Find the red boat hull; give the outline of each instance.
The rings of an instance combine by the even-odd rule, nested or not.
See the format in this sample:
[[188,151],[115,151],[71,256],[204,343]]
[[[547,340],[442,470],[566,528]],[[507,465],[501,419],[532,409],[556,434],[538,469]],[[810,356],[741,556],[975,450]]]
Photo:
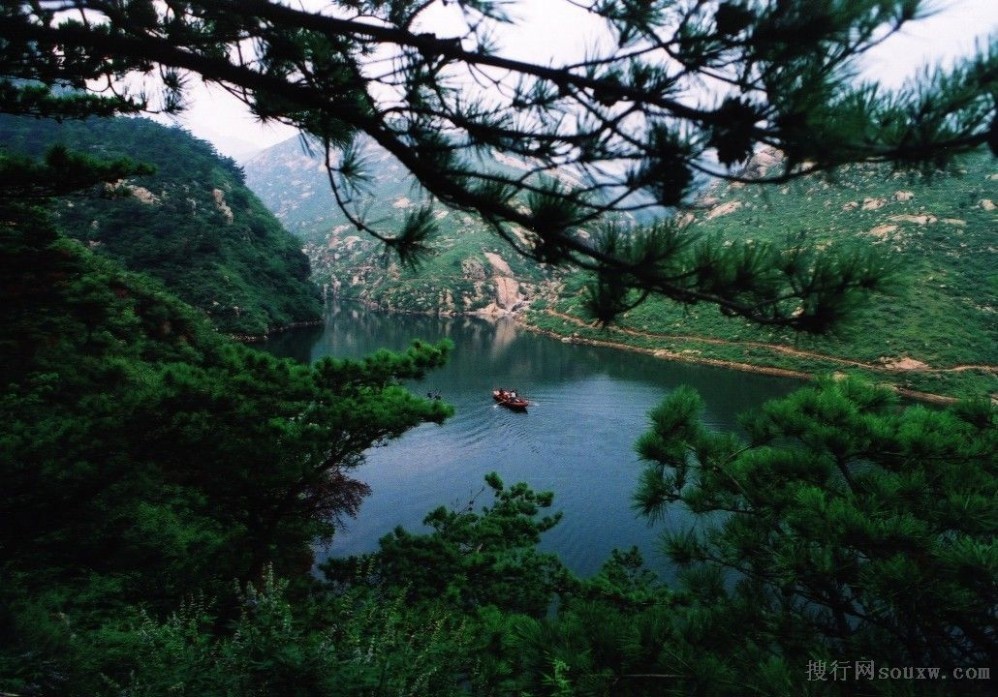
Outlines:
[[493,391],[493,399],[502,406],[514,411],[526,412],[529,402],[525,399],[516,395],[515,392],[502,389],[497,389]]

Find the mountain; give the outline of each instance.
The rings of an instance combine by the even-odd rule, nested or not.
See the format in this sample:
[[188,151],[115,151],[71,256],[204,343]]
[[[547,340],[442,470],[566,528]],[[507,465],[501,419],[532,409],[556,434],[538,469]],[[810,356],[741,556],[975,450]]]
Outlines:
[[[998,226],[998,176],[993,159],[984,153],[962,159],[954,170],[925,175],[878,165],[849,165],[831,175],[803,178],[779,186],[714,183],[681,218],[690,235],[743,241],[764,245],[847,246],[878,250],[885,262],[897,268],[891,294],[878,296],[847,325],[831,336],[805,337],[725,317],[714,306],[684,306],[656,297],[623,316],[611,331],[591,328],[581,305],[585,274],[537,268],[515,256],[470,215],[439,208],[437,214],[443,227],[439,254],[415,273],[386,260],[375,241],[353,228],[337,208],[322,161],[291,139],[246,162],[247,182],[293,233],[303,239],[318,282],[332,292],[354,296],[385,309],[424,312],[506,312],[519,309],[525,322],[553,334],[652,352],[668,358],[802,376],[823,373],[856,372],[916,393],[970,396],[998,393],[998,276],[994,233]],[[419,199],[407,173],[387,155],[369,147],[366,171],[370,174],[368,217],[390,230]],[[780,153],[764,149],[745,166],[745,177],[759,176],[780,165]]]
[[[519,258],[476,217],[438,205],[433,209],[440,230],[433,242],[436,253],[417,269],[405,268],[385,253],[383,244],[355,228],[337,206],[321,155],[300,139],[294,138],[270,148],[244,163],[247,183],[290,232],[301,238],[312,267],[314,280],[332,294],[359,299],[372,306],[395,311],[426,313],[499,315],[519,311],[538,298],[554,298],[560,281],[559,273]],[[423,205],[422,195],[410,174],[386,152],[369,143],[362,147],[367,178],[365,195],[365,218],[391,235],[406,213]],[[495,167],[512,166],[496,162]]]
[[[873,164],[845,166],[831,175],[804,178],[780,185],[715,184],[682,219],[690,234],[782,246],[802,243],[815,247],[873,248],[896,270],[892,292],[878,296],[847,325],[831,336],[803,337],[729,318],[710,306],[681,306],[663,299],[653,299],[630,312],[609,333],[587,329],[579,296],[567,293],[547,311],[526,318],[541,328],[559,334],[575,334],[579,339],[624,345],[676,359],[803,375],[856,372],[910,391],[953,396],[998,396],[998,208],[998,169],[991,155],[983,153],[961,159],[952,171],[936,171],[926,175]],[[759,152],[746,168],[746,176],[760,175],[781,163],[779,152]]]
[[212,146],[180,129],[167,127],[146,119],[118,118],[57,123],[47,120],[3,116],[0,122],[0,147],[9,152],[39,157],[52,145],[61,144],[75,151],[104,158],[126,157],[156,167],[153,175],[133,177],[110,186],[65,198],[56,204],[54,213],[60,230],[96,251],[161,281],[177,296],[205,312],[221,332],[245,336],[261,336],[287,326],[318,321],[321,317],[321,296],[311,280],[309,264],[298,243],[245,185],[243,172],[231,159],[220,157]]

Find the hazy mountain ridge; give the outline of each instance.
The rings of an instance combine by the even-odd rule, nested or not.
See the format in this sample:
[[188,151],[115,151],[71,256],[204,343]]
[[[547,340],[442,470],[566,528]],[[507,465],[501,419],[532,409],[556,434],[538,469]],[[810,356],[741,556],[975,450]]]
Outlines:
[[[434,242],[436,253],[417,269],[404,268],[387,255],[382,244],[351,224],[336,204],[322,158],[317,151],[309,152],[299,138],[293,138],[270,148],[245,162],[246,182],[291,232],[303,240],[316,280],[328,293],[357,298],[371,305],[394,311],[457,314],[472,313],[498,315],[520,311],[536,298],[555,298],[560,275],[524,260],[503,245],[485,225],[473,215],[438,205],[434,207],[440,230]],[[387,153],[369,144],[362,149],[367,181],[363,210],[366,221],[391,235],[407,212],[423,204],[423,195],[410,174]],[[512,163],[496,161],[496,167],[512,167]]]
[[[827,176],[806,178],[781,185],[714,184],[679,218],[691,234],[777,245],[803,241],[818,248],[846,244],[877,247],[899,270],[893,295],[879,297],[840,333],[829,337],[805,338],[722,317],[714,306],[683,307],[665,300],[652,300],[620,319],[621,334],[594,333],[593,339],[647,348],[690,360],[712,360],[808,373],[857,368],[909,388],[947,394],[998,393],[998,272],[996,266],[998,215],[998,172],[993,159],[984,154],[962,160],[953,171],[926,176],[875,165],[852,165]],[[333,201],[325,168],[294,139],[273,148],[247,164],[247,181],[295,234],[302,236],[318,282],[334,293],[361,298],[372,305],[391,310],[450,313],[549,309],[572,320],[532,312],[526,320],[561,335],[587,334],[580,302],[586,275],[536,270],[499,243],[471,214],[438,209],[443,228],[436,256],[417,274],[389,261],[374,240],[348,223]],[[389,158],[370,154],[367,167],[371,174],[369,218],[390,229],[419,196],[406,173]],[[781,165],[780,153],[767,150],[758,152],[743,169],[747,177],[759,176]],[[790,352],[803,348],[806,355],[792,357]],[[647,335],[640,340],[625,332]]]
[[59,124],[46,120],[3,117],[0,143],[8,152],[39,156],[52,144],[62,144],[79,152],[105,158],[127,157],[156,167],[156,174],[138,177],[64,199],[54,206],[55,220],[64,233],[87,244],[91,249],[160,280],[176,295],[208,314],[219,331],[255,337],[292,325],[319,321],[322,302],[299,244],[245,185],[242,170],[230,159],[221,156],[208,144],[177,128],[170,128],[145,119],[97,119]]

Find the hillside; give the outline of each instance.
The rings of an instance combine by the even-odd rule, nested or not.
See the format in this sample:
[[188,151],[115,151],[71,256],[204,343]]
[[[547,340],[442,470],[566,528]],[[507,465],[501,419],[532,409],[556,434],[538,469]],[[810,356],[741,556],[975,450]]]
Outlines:
[[[375,242],[349,225],[336,206],[323,165],[293,139],[269,150],[246,164],[247,181],[289,229],[303,239],[318,282],[334,293],[356,297],[383,309],[420,312],[515,312],[533,327],[561,336],[648,351],[673,359],[723,364],[746,369],[799,374],[857,372],[911,391],[943,395],[998,394],[998,271],[995,263],[998,183],[994,160],[985,155],[964,160],[956,171],[923,176],[871,165],[847,167],[828,177],[806,179],[779,186],[713,185],[682,219],[690,234],[784,246],[789,244],[874,246],[897,271],[891,295],[882,296],[833,336],[814,338],[761,328],[724,317],[714,307],[683,307],[664,300],[651,300],[627,315],[611,330],[590,328],[580,306],[586,275],[540,273],[505,249],[471,215],[443,210],[436,212],[444,226],[438,255],[416,272],[388,263]],[[368,216],[390,228],[418,197],[403,169],[375,151],[368,157],[371,202]],[[761,173],[777,163],[779,154],[763,151],[748,164],[746,174]]]
[[[300,588],[314,586],[311,570],[314,545],[330,538],[343,517],[354,515],[369,487],[351,475],[366,450],[426,421],[440,422],[451,410],[440,402],[416,397],[398,384],[441,364],[448,347],[421,344],[400,355],[383,352],[368,361],[326,360],[311,364],[278,359],[219,334],[203,315],[142,274],[125,271],[120,264],[57,232],[42,201],[0,195],[0,420],[0,508],[3,512],[0,541],[0,695],[60,695],[165,694],[173,688],[150,689],[133,672],[156,665],[147,629],[151,620],[185,613],[192,603],[220,609],[219,621],[212,631],[229,632],[242,590],[266,573],[294,579]],[[246,690],[194,689],[193,694],[247,694]]]
[[[616,328],[603,332],[585,326],[580,304],[581,279],[574,279],[564,297],[545,312],[534,312],[528,320],[542,329],[587,340],[617,343],[685,360],[734,364],[751,369],[787,370],[805,374],[858,372],[905,389],[943,395],[998,395],[998,218],[998,170],[992,157],[984,154],[962,161],[956,171],[924,177],[872,165],[843,168],[830,178],[803,179],[780,187],[755,187],[736,184],[713,186],[683,220],[691,234],[785,245],[803,240],[818,247],[855,244],[879,249],[887,262],[898,265],[892,294],[878,297],[835,335],[815,338],[765,329],[724,317],[713,307],[684,307],[653,299],[623,317]],[[762,153],[750,163],[749,172],[760,172],[776,163],[778,154]]]
[[[441,229],[434,243],[436,253],[417,269],[404,268],[385,253],[382,245],[350,224],[335,202],[325,168],[318,154],[307,152],[295,137],[265,151],[245,163],[246,182],[290,232],[302,239],[313,270],[313,279],[331,293],[356,299],[385,310],[421,313],[500,315],[519,311],[538,297],[553,298],[558,276],[550,270],[524,261],[507,248],[473,215],[436,206],[434,213]],[[367,186],[370,201],[365,210],[367,218],[392,233],[407,212],[421,205],[421,194],[408,173],[386,153],[368,144],[365,148],[366,171],[370,176]]]
[[290,325],[318,321],[321,317],[321,300],[299,242],[289,235],[244,183],[243,174],[233,161],[218,155],[212,146],[177,128],[169,128],[144,119],[96,119],[58,124],[51,121],[4,116],[0,122],[0,146],[9,152],[38,157],[53,144],[63,144],[73,150],[106,158],[125,157],[155,166],[155,174],[138,177],[59,201],[53,209],[59,229],[96,251],[161,281],[177,296],[205,312],[220,331],[245,336],[260,336]]

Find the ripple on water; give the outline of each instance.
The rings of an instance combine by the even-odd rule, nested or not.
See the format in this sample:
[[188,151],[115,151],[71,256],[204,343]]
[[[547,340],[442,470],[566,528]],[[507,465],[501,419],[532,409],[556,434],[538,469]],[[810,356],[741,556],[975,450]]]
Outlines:
[[[413,429],[395,441],[367,452],[367,462],[352,473],[371,487],[372,494],[363,501],[358,518],[339,531],[327,554],[341,556],[375,550],[378,539],[400,525],[414,532],[424,529],[420,521],[441,504],[457,509],[490,505],[490,498],[482,495],[485,475],[495,470],[507,485],[523,481],[537,491],[554,491],[554,509],[564,512],[563,522],[543,536],[542,549],[556,551],[570,568],[581,574],[595,573],[612,549],[637,545],[656,569],[667,570],[656,550],[661,530],[686,523],[684,514],[670,512],[665,523],[651,529],[630,507],[642,466],[634,451],[634,442],[649,426],[648,412],[680,384],[689,384],[701,391],[707,406],[705,420],[709,428],[730,429],[742,409],[793,389],[793,383],[711,369],[670,364],[643,356],[570,345],[529,334],[498,335],[493,327],[470,322],[435,325],[425,318],[389,317],[379,326],[377,314],[362,314],[364,335],[348,316],[327,325],[326,332],[349,335],[361,354],[383,347],[402,349],[414,335],[432,341],[447,335],[456,345],[450,361],[417,389],[439,391],[455,409],[455,415],[441,426],[429,424]],[[493,402],[490,391],[498,384],[516,385],[531,402],[526,414],[509,411]]]

